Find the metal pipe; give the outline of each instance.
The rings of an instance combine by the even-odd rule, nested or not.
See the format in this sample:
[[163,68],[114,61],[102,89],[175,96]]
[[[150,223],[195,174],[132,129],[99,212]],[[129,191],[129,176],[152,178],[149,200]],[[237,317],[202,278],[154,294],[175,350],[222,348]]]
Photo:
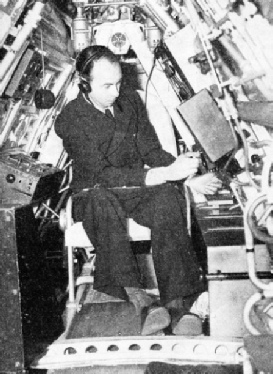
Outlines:
[[[210,273],[206,275],[206,279],[209,281],[214,281],[233,280],[244,280],[249,279],[249,274],[247,273],[224,273],[220,272],[222,273]],[[273,279],[273,274],[270,272],[265,272],[267,271],[263,272],[257,272],[257,274],[256,274],[259,279]]]
[[250,319],[250,314],[252,309],[256,302],[257,302],[262,299],[262,294],[258,293],[256,293],[250,297],[247,301],[244,307],[243,317],[244,323],[247,329],[251,334],[256,336],[261,334],[253,325]]
[[273,289],[273,285],[271,281],[269,284],[267,284],[259,280],[256,274],[255,258],[254,245],[254,239],[248,220],[249,212],[254,203],[259,199],[264,197],[263,193],[259,195],[249,201],[248,202],[244,211],[244,228],[246,248],[246,253],[248,269],[249,277],[252,282],[258,289],[272,291]]

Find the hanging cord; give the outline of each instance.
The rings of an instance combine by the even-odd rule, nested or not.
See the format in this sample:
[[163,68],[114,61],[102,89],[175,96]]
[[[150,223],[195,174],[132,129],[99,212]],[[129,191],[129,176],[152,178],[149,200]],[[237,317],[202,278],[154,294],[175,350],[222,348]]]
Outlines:
[[152,76],[156,63],[156,56],[154,53],[154,57],[152,67],[148,76],[145,89],[145,106],[147,110],[147,106],[148,92],[148,86],[150,82]]

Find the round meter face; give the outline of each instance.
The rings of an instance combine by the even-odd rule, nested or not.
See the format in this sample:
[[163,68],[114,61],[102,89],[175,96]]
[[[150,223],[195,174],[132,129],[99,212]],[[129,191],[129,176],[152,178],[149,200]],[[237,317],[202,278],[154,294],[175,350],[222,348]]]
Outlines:
[[121,49],[125,45],[127,41],[126,37],[123,33],[119,32],[117,32],[112,36],[111,41],[113,45],[114,46],[118,49]]

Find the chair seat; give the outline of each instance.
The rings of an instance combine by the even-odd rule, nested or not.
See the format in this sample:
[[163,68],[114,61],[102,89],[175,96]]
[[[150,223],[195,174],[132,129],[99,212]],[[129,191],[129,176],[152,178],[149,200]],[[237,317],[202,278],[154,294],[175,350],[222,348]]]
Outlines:
[[[82,247],[88,247],[92,246],[92,245],[83,227],[82,222],[75,223],[65,231],[65,242],[67,246]],[[129,218],[128,221],[128,235],[130,240],[139,241],[150,240],[151,236],[150,229],[146,227],[140,225],[136,223],[133,219]]]

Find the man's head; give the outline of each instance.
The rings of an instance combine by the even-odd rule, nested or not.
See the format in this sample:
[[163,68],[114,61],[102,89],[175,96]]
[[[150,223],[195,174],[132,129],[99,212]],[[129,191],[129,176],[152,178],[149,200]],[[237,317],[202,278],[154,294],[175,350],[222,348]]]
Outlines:
[[94,103],[98,105],[103,109],[105,109],[112,105],[118,96],[122,77],[121,69],[118,57],[106,47],[102,46],[92,46],[84,49],[78,56],[76,64],[76,68],[81,78],[81,82],[79,86],[82,92],[86,93]]

